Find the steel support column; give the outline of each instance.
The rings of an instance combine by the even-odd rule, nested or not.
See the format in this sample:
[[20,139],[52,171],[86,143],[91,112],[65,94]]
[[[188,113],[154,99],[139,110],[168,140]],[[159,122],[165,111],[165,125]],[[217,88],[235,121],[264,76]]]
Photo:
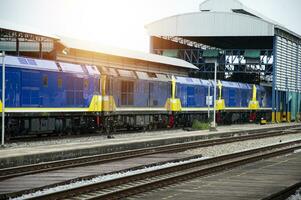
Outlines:
[[16,53],[18,57],[20,54],[20,46],[19,48],[20,45],[19,38],[16,38]]
[[276,95],[276,90],[275,86],[277,73],[275,72],[277,72],[276,68],[277,64],[276,66],[277,58],[277,53],[276,48],[277,38],[278,37],[274,36],[273,41],[273,70],[272,74],[273,72],[272,89],[272,122],[275,122],[276,114],[276,110],[275,108],[277,104],[276,103],[275,99],[277,98]]
[[42,42],[40,39],[39,44],[39,56],[42,60],[43,56],[42,47]]
[[2,55],[2,122],[1,133],[2,131],[1,136],[1,146],[4,146],[5,142],[4,144],[5,138],[5,53],[3,50]]

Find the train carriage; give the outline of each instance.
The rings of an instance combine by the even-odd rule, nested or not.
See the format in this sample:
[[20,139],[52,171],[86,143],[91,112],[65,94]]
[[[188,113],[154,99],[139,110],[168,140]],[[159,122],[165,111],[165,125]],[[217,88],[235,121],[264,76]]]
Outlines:
[[[233,108],[241,107],[241,88],[239,84],[239,83],[227,81],[221,81],[222,87],[222,98],[224,99],[225,103],[225,107],[230,109]],[[248,96],[244,98],[248,98],[246,99],[250,98]]]
[[83,66],[74,64],[27,58],[19,57],[5,56],[6,68],[6,107],[8,130],[10,135],[33,133],[44,133],[70,131],[85,127],[96,127],[95,120],[95,116],[91,115],[92,112],[100,112],[101,110],[100,76],[98,69],[94,66]]
[[[106,67],[98,67],[94,66],[10,56],[6,56],[6,99],[7,127],[8,135],[15,136],[17,135],[73,132],[84,130],[103,130],[109,133],[118,129],[153,129],[180,126],[191,126],[194,119],[208,121],[208,108],[206,100],[207,96],[213,96],[214,86],[212,81],[186,77],[174,76],[157,72],[152,72]],[[261,86],[225,81],[217,81],[217,123],[232,123],[257,120],[261,117],[265,117],[270,113],[271,99],[271,88]],[[209,108],[213,111],[213,101]]]
[[252,85],[244,83],[237,83],[239,84],[240,92],[240,99],[241,97],[240,107],[246,108],[247,107],[248,107],[250,101],[252,96]]
[[224,105],[220,106],[217,106],[219,111],[217,115],[218,115],[218,121],[221,123],[231,124],[232,123],[239,122],[237,123],[252,121],[258,121],[262,118],[269,119],[269,115],[271,111],[270,104],[271,100],[267,98],[272,98],[268,92],[270,90],[265,87],[258,85],[252,85],[244,83],[240,83],[225,81],[221,81],[218,85],[218,89],[222,91],[219,98],[224,101]]
[[108,99],[111,99],[110,108],[104,111],[106,112],[104,119],[105,126],[111,126],[108,124],[114,124],[113,127],[109,127],[109,129],[123,128],[132,129],[141,128],[139,129],[152,128],[156,128],[162,126],[166,126],[168,121],[168,112],[165,107],[166,100],[170,95],[170,77],[164,74],[149,72],[136,71],[121,69],[107,68],[102,70],[106,73],[104,78],[107,86],[104,89],[103,93],[105,93]]
[[[213,96],[213,85],[211,81],[188,77],[184,77],[176,76],[175,79],[176,94],[175,97],[179,100],[181,104],[181,108],[180,112],[176,112],[175,115],[176,120],[174,125],[181,126],[191,126],[194,120],[208,121],[208,107],[206,101],[206,95]],[[213,107],[213,104],[210,105],[210,111]],[[210,91],[210,95],[208,93],[208,88]]]
[[206,102],[206,97],[208,94],[208,87],[210,87],[210,91],[211,97],[213,94],[213,86],[211,82],[204,80],[194,78],[186,77],[176,77],[176,89],[177,87],[176,97],[180,99],[181,103],[182,109],[186,108],[189,110],[188,108],[202,108],[207,107]]

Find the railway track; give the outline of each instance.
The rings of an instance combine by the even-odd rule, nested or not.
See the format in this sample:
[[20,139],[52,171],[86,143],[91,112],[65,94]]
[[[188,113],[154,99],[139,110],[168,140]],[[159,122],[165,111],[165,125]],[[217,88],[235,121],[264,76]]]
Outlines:
[[263,199],[261,200],[281,200],[289,198],[290,196],[295,194],[298,189],[301,188],[301,182],[297,183],[289,187],[274,194],[270,196]]
[[286,130],[277,130],[254,133],[247,135],[215,139],[206,140],[189,142],[169,145],[132,150],[103,154],[99,155],[87,156],[76,158],[48,162],[36,164],[26,165],[0,169],[0,181],[10,178],[44,172],[61,169],[82,166],[84,166],[109,162],[125,159],[137,157],[154,154],[185,151],[189,149],[223,144],[254,139],[264,138],[278,136],[286,134],[291,134],[300,133],[300,129],[288,129]]
[[164,168],[161,168],[149,171],[121,177],[105,181],[93,183],[49,193],[30,198],[33,199],[87,199],[91,200],[94,199],[120,199],[155,189],[164,187],[198,177],[229,169],[249,163],[285,154],[291,153],[298,149],[301,149],[301,140],[296,140],[288,142],[245,151],[202,160],[198,160]]
[[[101,132],[97,132],[87,133],[87,131],[78,133],[60,134],[56,134],[50,133],[52,134],[46,134],[48,133],[37,135],[33,134],[31,135],[19,136],[8,138],[6,138],[7,142],[38,142],[47,140],[51,140],[72,139],[79,139],[85,137],[101,136],[105,137],[112,136],[121,135],[125,133],[128,134],[136,133],[141,131],[140,129],[134,130],[120,129],[115,132],[111,134],[105,134]],[[167,131],[167,130],[163,128],[159,128],[155,130],[148,130],[148,132],[165,131]],[[169,131],[180,130],[179,128],[171,128],[173,129],[168,129],[168,132]]]

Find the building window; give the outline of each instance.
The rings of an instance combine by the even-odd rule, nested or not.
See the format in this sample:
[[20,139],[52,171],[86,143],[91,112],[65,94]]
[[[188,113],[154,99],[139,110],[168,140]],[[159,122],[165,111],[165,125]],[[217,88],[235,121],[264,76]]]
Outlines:
[[43,86],[46,87],[48,86],[48,77],[49,76],[45,75],[43,77]]
[[62,78],[58,78],[57,83],[58,88],[62,88]]
[[130,81],[122,81],[121,84],[121,105],[133,105],[134,103],[134,82]]

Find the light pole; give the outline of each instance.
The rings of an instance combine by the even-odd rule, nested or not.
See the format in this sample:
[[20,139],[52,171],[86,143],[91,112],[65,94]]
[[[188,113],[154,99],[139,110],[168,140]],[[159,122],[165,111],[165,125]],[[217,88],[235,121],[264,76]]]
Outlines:
[[217,61],[215,61],[214,64],[214,98],[213,100],[214,104],[213,102],[214,106],[213,119],[213,123],[212,130],[216,130],[216,87],[217,83],[216,85],[217,79],[216,81],[217,77]]
[[3,51],[1,56],[2,58],[2,135],[1,139],[2,139],[1,145],[4,146],[5,127],[5,52]]
[[208,121],[210,124],[210,107],[211,103],[210,99],[211,101],[210,94],[210,79],[208,82],[208,92],[207,99],[208,113]]

